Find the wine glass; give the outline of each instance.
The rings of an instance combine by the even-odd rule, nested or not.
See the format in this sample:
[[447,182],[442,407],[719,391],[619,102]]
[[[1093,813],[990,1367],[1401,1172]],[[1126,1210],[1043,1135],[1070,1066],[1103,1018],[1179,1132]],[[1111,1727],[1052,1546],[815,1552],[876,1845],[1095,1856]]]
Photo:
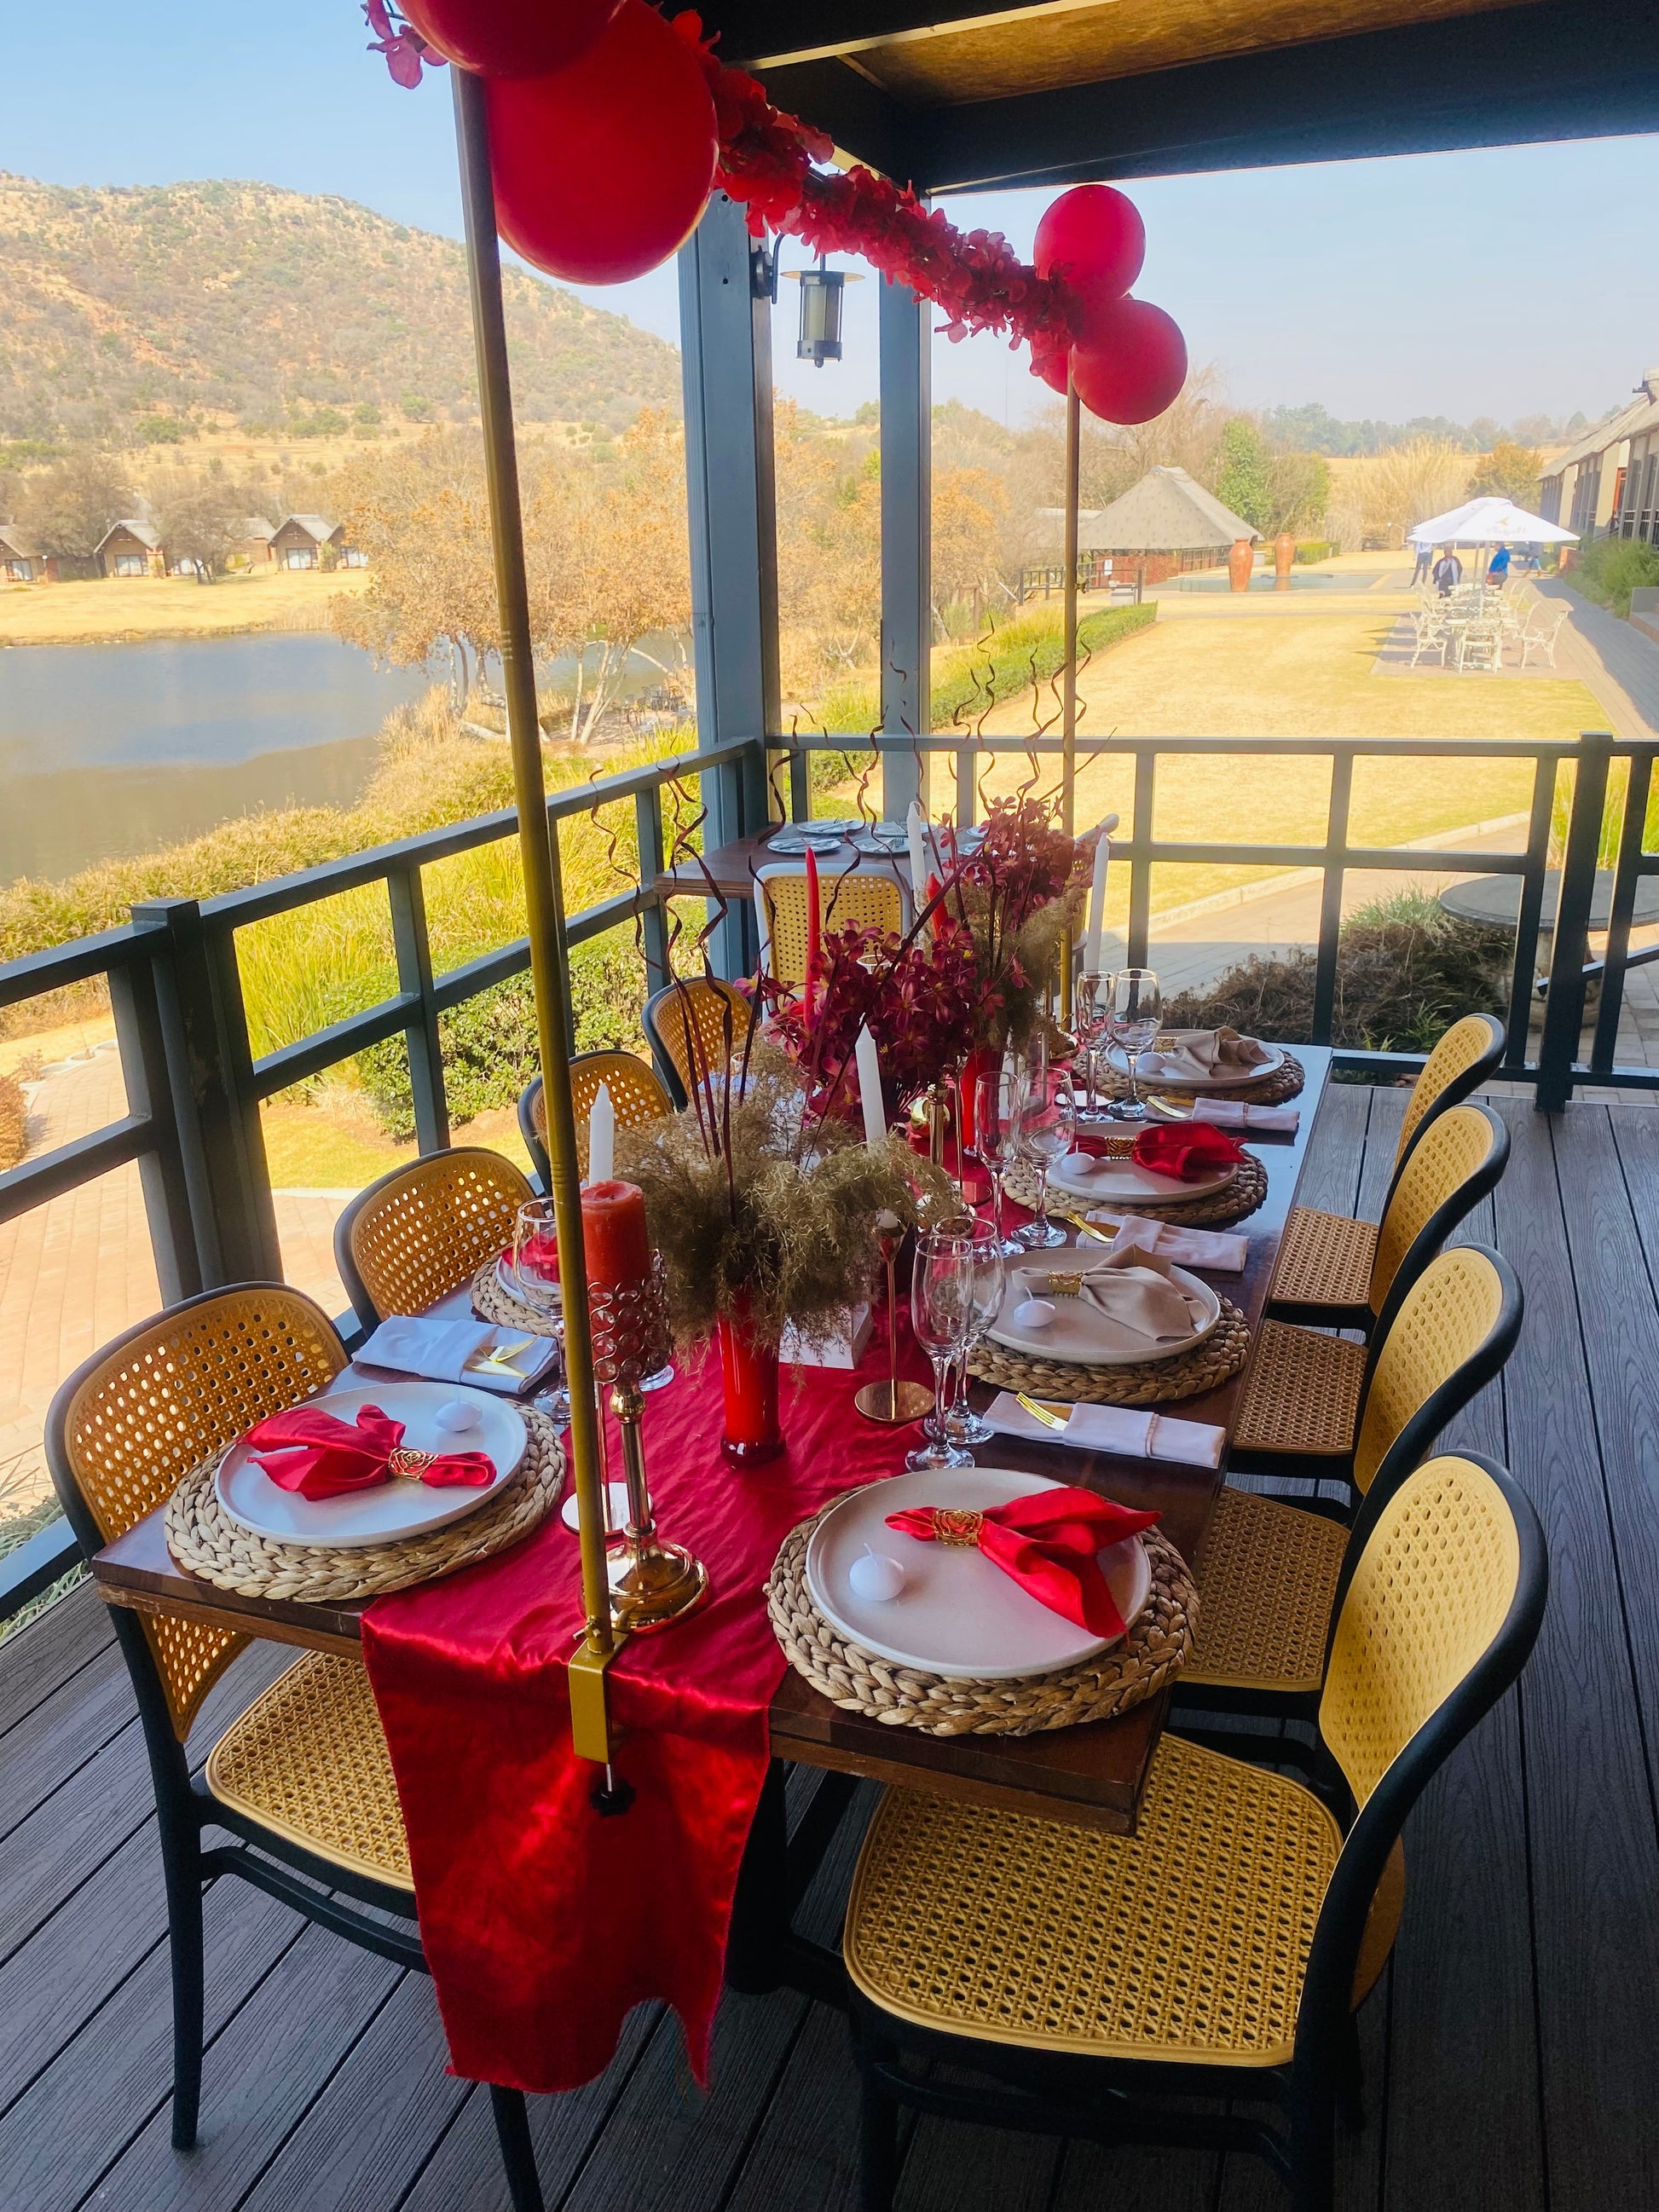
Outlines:
[[1022,1156],[1037,1171],[1039,1186],[1036,1218],[1018,1232],[1021,1242],[1030,1249],[1066,1244],[1066,1233],[1048,1215],[1048,1181],[1054,1164],[1072,1149],[1074,1142],[1069,1079],[1050,1066],[1048,1039],[1044,1036],[1035,1040],[1026,1056],[1021,1085],[1019,1110],[1019,1146]]
[[968,1396],[968,1360],[974,1348],[1000,1313],[1004,1297],[1005,1275],[1002,1245],[994,1224],[975,1219],[960,1231],[969,1246],[969,1260],[970,1271],[969,1327],[957,1364],[957,1385],[954,1402],[945,1417],[945,1430],[951,1441],[965,1446],[989,1442],[996,1432],[970,1406]]
[[550,1374],[557,1378],[556,1388],[538,1391],[532,1403],[562,1428],[569,1422],[570,1401],[563,1375],[563,1328],[561,1316],[558,1249],[554,1207],[551,1199],[537,1199],[520,1206],[515,1220],[513,1251],[513,1275],[520,1298],[538,1317],[550,1324],[544,1333],[555,1340],[556,1357]]
[[1123,1048],[1127,1062],[1129,1089],[1127,1098],[1114,1103],[1109,1110],[1114,1118],[1139,1121],[1147,1119],[1147,1108],[1139,1096],[1136,1079],[1138,1057],[1154,1043],[1159,1030],[1162,1010],[1161,993],[1158,975],[1148,969],[1129,968],[1111,977],[1108,1022],[1113,1039]]
[[1018,1240],[1007,1237],[1003,1229],[1005,1177],[1019,1159],[1019,1100],[1018,1079],[1006,1066],[1000,1066],[976,1077],[973,1095],[974,1154],[986,1170],[993,1184],[993,1217],[1000,1254],[1005,1256],[1017,1256],[1026,1249]]
[[1099,1049],[1107,1032],[1109,1011],[1109,975],[1086,973],[1079,977],[1073,1006],[1073,1024],[1078,1042],[1078,1057],[1084,1061],[1086,1078],[1086,1099],[1076,1112],[1076,1119],[1087,1127],[1108,1119],[1108,1111],[1097,1099],[1097,1062]]
[[907,1455],[906,1466],[912,1470],[973,1465],[971,1453],[951,1442],[945,1425],[946,1374],[950,1364],[967,1342],[972,1314],[973,1248],[965,1236],[948,1231],[923,1231],[917,1235],[913,1272],[911,1315],[913,1335],[933,1364],[935,1405],[921,1444]]

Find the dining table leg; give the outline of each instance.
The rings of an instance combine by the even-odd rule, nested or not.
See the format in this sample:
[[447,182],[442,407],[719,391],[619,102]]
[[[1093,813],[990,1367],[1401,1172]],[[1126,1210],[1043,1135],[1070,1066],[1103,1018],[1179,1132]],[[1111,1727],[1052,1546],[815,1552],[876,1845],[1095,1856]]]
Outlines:
[[744,1995],[765,1995],[781,1987],[793,1987],[817,2001],[846,2008],[846,1972],[839,1953],[802,1936],[793,1926],[794,1917],[829,1849],[857,1787],[856,1777],[829,1771],[819,1773],[812,1795],[790,1832],[787,1793],[790,1777],[799,1771],[790,1762],[775,1759],[770,1764],[741,1863],[727,1939],[725,1972],[726,1985]]

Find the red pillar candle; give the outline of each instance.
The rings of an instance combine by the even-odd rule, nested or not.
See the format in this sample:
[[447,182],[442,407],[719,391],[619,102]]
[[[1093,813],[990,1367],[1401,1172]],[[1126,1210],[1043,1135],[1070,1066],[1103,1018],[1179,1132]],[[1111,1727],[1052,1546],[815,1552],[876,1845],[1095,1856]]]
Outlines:
[[636,1185],[614,1179],[586,1185],[580,1192],[583,1239],[590,1288],[627,1286],[647,1279],[652,1272],[652,1254],[643,1193]]

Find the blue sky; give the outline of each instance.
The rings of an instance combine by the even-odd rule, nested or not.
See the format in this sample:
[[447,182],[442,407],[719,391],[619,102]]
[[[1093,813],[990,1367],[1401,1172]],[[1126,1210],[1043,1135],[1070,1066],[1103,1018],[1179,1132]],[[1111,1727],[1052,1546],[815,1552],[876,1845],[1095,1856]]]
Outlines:
[[[1318,398],[1339,416],[1595,414],[1624,398],[1641,369],[1659,359],[1659,289],[1652,283],[1652,210],[1659,202],[1659,137],[1640,138],[1137,183],[1150,248],[1139,290],[1176,315],[1195,362],[1215,363],[1229,396],[1249,406]],[[279,6],[148,0],[127,11],[33,8],[9,22],[0,89],[0,167],[52,182],[136,184],[228,175],[345,195],[410,224],[459,234],[447,84],[441,71],[411,95],[394,88],[365,44],[355,0],[282,0]],[[873,285],[848,291],[848,359],[820,372],[793,361],[790,287],[779,315],[778,384],[825,412],[845,413],[875,392]],[[939,342],[934,388],[1018,422],[1046,398],[1023,362],[987,341]],[[1024,251],[1048,193],[981,195],[950,203],[953,220],[1000,228]],[[672,337],[678,335],[672,266],[635,284],[588,295]]]

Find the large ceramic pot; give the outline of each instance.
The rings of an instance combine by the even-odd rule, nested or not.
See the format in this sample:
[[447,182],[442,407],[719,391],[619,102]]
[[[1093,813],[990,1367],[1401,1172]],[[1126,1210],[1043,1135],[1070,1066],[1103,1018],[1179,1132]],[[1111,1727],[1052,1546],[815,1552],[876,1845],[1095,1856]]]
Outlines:
[[1275,589],[1288,589],[1294,559],[1296,541],[1291,534],[1286,532],[1278,535],[1273,543]]
[[1233,543],[1229,553],[1228,564],[1231,590],[1236,593],[1248,591],[1254,565],[1254,548],[1251,540],[1242,538]]

